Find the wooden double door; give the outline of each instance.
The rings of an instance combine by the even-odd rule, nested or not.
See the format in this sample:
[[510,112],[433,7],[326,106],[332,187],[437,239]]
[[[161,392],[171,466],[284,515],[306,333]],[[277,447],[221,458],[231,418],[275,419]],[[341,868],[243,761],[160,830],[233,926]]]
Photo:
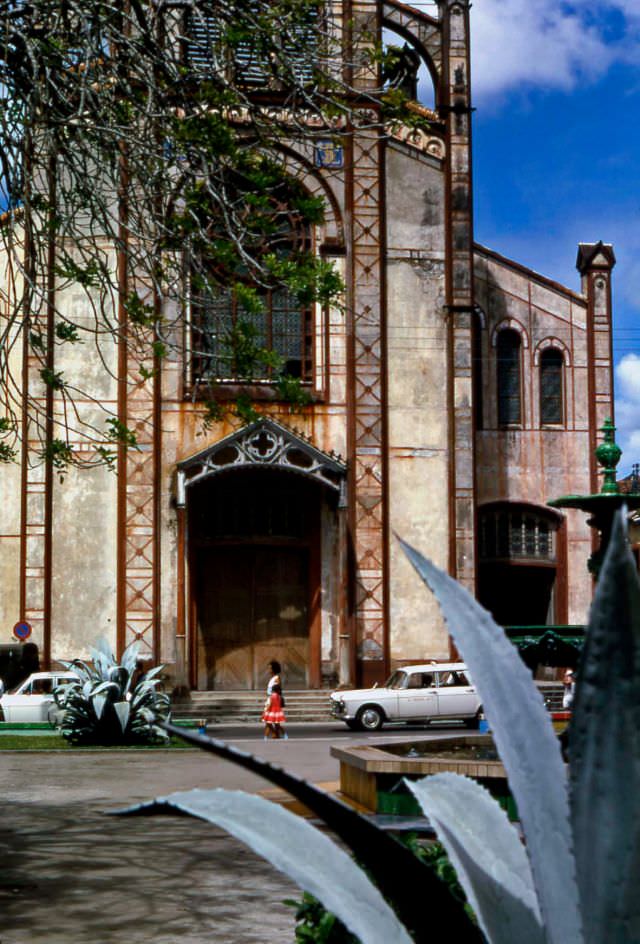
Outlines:
[[304,546],[284,546],[280,544],[254,544],[254,545],[198,547],[195,561],[196,641],[197,680],[199,689],[234,690],[264,689],[269,676],[268,662],[274,658],[281,662],[287,688],[303,688],[309,685],[309,619],[310,615],[309,548]]

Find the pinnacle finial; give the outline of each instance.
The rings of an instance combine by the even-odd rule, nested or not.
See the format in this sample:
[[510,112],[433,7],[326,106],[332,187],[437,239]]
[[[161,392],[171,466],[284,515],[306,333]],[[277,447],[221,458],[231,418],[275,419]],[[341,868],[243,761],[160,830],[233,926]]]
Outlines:
[[603,442],[596,448],[595,453],[598,463],[603,466],[604,478],[601,493],[608,494],[617,494],[619,490],[616,478],[616,468],[622,455],[622,451],[615,441],[614,436],[616,428],[611,419],[607,417],[599,431],[603,433]]

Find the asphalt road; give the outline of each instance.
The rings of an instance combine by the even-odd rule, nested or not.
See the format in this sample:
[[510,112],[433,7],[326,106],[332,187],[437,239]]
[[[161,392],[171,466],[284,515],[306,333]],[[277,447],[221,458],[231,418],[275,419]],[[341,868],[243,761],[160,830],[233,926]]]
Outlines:
[[[222,787],[258,792],[271,785],[231,764],[195,750],[169,750],[124,752],[0,752],[0,944],[245,944],[293,944],[295,936],[293,911],[283,900],[300,898],[300,892],[287,878],[221,830],[197,820],[168,816],[127,819],[104,814],[125,805],[193,787]],[[407,736],[408,728],[388,728],[376,734],[356,735],[337,723],[289,726],[289,740],[264,742],[258,726],[216,727],[211,732],[317,783],[338,780],[338,765],[329,752],[331,743],[393,740]],[[452,727],[433,730],[417,727],[409,731],[417,737],[444,737]]]

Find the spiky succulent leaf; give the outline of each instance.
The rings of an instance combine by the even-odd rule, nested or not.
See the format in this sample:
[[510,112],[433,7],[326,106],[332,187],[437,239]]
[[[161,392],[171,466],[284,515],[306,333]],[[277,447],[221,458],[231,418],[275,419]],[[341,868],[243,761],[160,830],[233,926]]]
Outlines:
[[130,712],[130,703],[126,701],[123,701],[112,704],[118,718],[122,731],[125,731],[129,720]]
[[640,896],[638,890],[640,851],[640,587],[634,560],[628,548],[623,513],[616,516],[606,557],[600,575],[592,608],[589,629],[582,653],[569,734],[571,800],[575,852],[587,941],[627,944],[640,940]]
[[130,675],[132,675],[135,669],[140,649],[140,643],[136,640],[129,645],[124,651],[120,660],[122,668]]
[[429,818],[446,850],[472,908],[490,944],[545,944],[539,907],[529,862],[518,833],[494,798],[476,782],[453,773],[441,773],[416,782],[405,781]]
[[[243,767],[288,792],[324,821],[327,825],[351,850],[359,863],[366,869],[412,935],[416,944],[431,944],[436,937],[448,936],[465,944],[482,944],[483,937],[460,903],[430,867],[390,835],[342,801],[283,769],[224,742],[192,732],[165,722],[162,727],[170,733],[210,753]],[[425,923],[425,902],[438,904]]]
[[105,706],[107,703],[107,697],[104,695],[96,695],[94,692],[92,699],[94,710],[97,718],[100,719],[103,714]]
[[242,841],[322,902],[333,913],[365,944],[412,944],[411,938],[379,891],[348,855],[318,830],[300,817],[261,797],[235,791],[199,789],[172,794],[127,812],[162,813],[171,808],[198,817],[223,828]]
[[583,940],[570,826],[567,780],[558,742],[542,698],[518,652],[489,614],[468,592],[409,545],[401,541],[402,547],[416,570],[437,598],[450,632],[470,671],[492,729],[497,749],[508,775],[509,784],[517,803],[549,944],[580,944]]

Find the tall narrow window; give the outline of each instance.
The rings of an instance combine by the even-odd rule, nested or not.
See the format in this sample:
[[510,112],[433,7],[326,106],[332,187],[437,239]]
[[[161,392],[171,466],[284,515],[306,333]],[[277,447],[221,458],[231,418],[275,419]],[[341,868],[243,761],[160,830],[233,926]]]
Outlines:
[[520,354],[521,340],[520,335],[515,331],[508,328],[499,332],[497,342],[497,376],[498,410],[498,426],[518,425],[522,422],[521,401],[521,369]]
[[542,352],[540,359],[540,419],[541,425],[557,425],[563,423],[563,367],[564,361],[562,352],[555,348],[548,348]]

